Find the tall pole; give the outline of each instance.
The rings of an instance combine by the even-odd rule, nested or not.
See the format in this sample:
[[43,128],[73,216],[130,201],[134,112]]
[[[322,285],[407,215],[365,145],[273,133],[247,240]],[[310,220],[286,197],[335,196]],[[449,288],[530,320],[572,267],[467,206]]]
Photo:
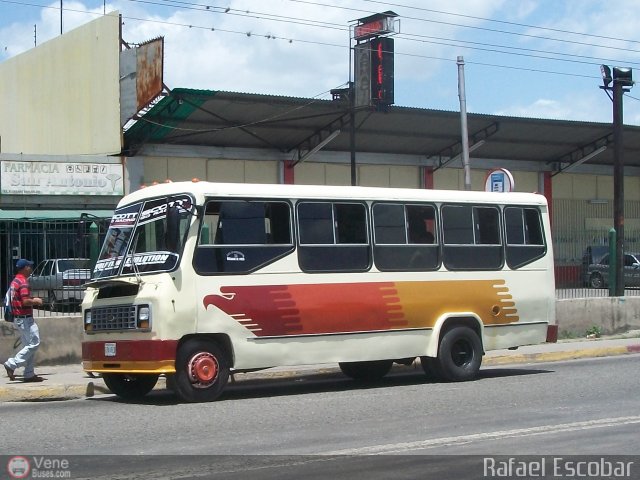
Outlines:
[[60,0],[60,33],[62,36],[63,32],[63,0]]
[[458,87],[460,106],[461,126],[462,148],[462,157],[464,173],[464,186],[465,190],[471,190],[471,178],[469,160],[468,128],[467,123],[466,100],[464,68],[464,60],[462,56],[457,56],[458,74]]
[[[357,186],[356,152],[355,136],[356,134],[355,120],[356,92],[356,70],[355,72],[356,52],[355,47],[352,48],[351,27],[349,30],[349,79],[348,90],[349,112],[349,117],[350,127],[349,131],[350,139],[350,181],[352,186]],[[354,41],[355,39],[355,30],[354,32]],[[353,62],[352,59],[352,52],[353,54]]]
[[356,187],[357,183],[356,153],[355,134],[356,136],[355,115],[355,83],[350,81],[349,88],[349,96],[350,136],[350,157],[351,179],[351,185]]
[[614,79],[613,84],[613,111],[614,143],[614,227],[616,231],[616,263],[615,267],[616,275],[616,287],[615,296],[624,296],[624,280],[623,276],[624,254],[624,170],[623,147],[623,86],[621,82]]

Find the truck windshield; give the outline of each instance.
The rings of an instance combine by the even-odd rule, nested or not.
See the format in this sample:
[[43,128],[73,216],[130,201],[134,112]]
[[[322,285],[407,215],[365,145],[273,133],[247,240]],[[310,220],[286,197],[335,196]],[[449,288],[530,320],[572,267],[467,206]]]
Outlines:
[[151,272],[170,271],[177,267],[183,248],[192,215],[193,204],[189,196],[184,195],[175,197],[156,199],[131,205],[117,209],[113,216],[93,274],[94,279]]

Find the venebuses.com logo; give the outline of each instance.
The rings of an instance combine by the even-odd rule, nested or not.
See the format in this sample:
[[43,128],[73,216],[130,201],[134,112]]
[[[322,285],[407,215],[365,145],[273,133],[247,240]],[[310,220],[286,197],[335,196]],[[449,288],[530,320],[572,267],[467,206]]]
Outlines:
[[27,458],[20,456],[15,456],[10,458],[7,464],[7,470],[11,478],[20,479],[27,478],[29,474],[31,469],[30,464]]
[[41,456],[28,458],[24,456],[14,456],[8,459],[6,468],[10,478],[16,479],[35,478],[71,478],[71,474],[69,460],[57,458],[52,458]]

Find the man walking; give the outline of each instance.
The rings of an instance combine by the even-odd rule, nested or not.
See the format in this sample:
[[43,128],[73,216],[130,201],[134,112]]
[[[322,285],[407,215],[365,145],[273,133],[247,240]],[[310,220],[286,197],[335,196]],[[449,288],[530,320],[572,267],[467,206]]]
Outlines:
[[34,262],[24,259],[19,259],[16,264],[17,273],[10,286],[11,290],[11,303],[14,316],[14,324],[20,333],[23,348],[13,357],[4,362],[4,367],[10,380],[15,380],[14,370],[18,368],[24,366],[23,382],[40,382],[45,380],[34,373],[34,356],[40,344],[39,329],[33,318],[33,306],[38,306],[43,304],[42,298],[32,297],[28,279],[33,270]]

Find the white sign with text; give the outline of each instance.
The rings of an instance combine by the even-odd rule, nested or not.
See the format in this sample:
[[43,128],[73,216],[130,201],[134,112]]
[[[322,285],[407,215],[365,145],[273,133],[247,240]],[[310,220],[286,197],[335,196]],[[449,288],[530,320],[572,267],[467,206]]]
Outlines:
[[102,163],[56,162],[8,161],[0,161],[0,190],[2,194],[79,195],[107,195],[122,196],[124,192],[124,181],[123,168],[121,164]]

